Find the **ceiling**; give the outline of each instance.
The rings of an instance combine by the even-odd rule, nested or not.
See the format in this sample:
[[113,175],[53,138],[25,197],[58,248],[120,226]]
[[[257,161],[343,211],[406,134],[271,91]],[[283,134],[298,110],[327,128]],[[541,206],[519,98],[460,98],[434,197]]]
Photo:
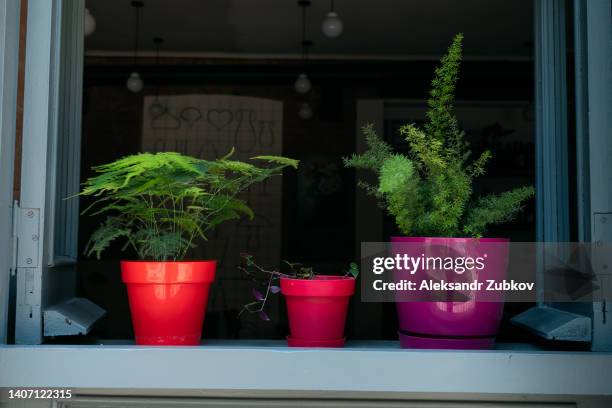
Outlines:
[[[530,58],[532,52],[533,24],[533,0],[336,0],[336,9],[345,24],[344,34],[339,39],[327,39],[321,32],[320,25],[329,8],[329,0],[313,0],[313,5],[308,9],[307,22],[308,37],[313,41],[312,55],[323,58],[399,59],[437,57],[442,53],[456,32],[465,33],[465,55],[474,58]],[[298,56],[301,39],[301,12],[295,0],[144,0],[141,18],[140,48],[145,52],[154,50],[153,37],[162,37],[166,40],[161,52],[242,57],[252,56],[285,58]],[[86,0],[87,7],[96,18],[97,30],[85,40],[87,54],[123,55],[132,53],[134,41],[134,11],[129,0]]]

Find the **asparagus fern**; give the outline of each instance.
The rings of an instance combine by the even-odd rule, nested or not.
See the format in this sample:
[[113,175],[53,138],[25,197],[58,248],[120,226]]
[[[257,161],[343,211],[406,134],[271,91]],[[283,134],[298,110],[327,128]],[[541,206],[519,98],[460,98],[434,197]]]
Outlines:
[[382,205],[395,219],[398,227],[403,234],[415,236],[466,236],[479,237],[483,235],[488,225],[511,220],[521,208],[524,202],[534,194],[533,187],[527,186],[497,195],[493,194],[477,199],[472,198],[472,185],[475,178],[484,174],[486,165],[491,157],[490,151],[483,152],[478,158],[470,161],[471,151],[454,113],[455,91],[462,55],[463,34],[458,34],[441,60],[441,65],[436,69],[428,102],[427,120],[423,130],[410,123],[403,126],[398,130],[408,143],[410,150],[408,155],[394,153],[391,147],[377,135],[372,124],[367,125],[362,128],[369,149],[364,154],[344,158],[345,166],[373,171],[379,180],[376,186],[360,181],[358,185],[380,200]]
[[240,193],[256,183],[278,174],[286,167],[297,167],[298,161],[278,156],[262,156],[252,158],[267,164],[260,167],[254,164],[231,160],[232,151],[225,157],[212,161],[204,160],[171,152],[153,154],[143,153],[125,157],[111,163],[93,168],[98,174],[85,182],[81,195],[94,197],[95,201],[83,212],[92,215],[105,214],[107,218],[92,235],[85,250],[87,255],[95,254],[99,258],[101,253],[116,239],[125,238],[124,249],[130,246],[134,248],[140,258],[160,261],[183,259],[197,238],[205,239],[214,228],[223,222],[244,216],[254,218],[253,212],[246,203],[238,197]]

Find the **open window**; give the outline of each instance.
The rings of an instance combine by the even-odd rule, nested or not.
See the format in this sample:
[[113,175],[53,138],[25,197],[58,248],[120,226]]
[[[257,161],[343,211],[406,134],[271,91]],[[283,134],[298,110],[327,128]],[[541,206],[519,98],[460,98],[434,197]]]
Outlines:
[[[249,18],[262,7],[241,2],[173,8],[168,2],[145,3],[138,47],[125,39],[134,36],[133,9],[125,2],[87,1],[87,7],[98,21],[96,34],[83,40],[85,2],[48,1],[28,2],[23,135],[20,199],[14,210],[17,241],[14,282],[15,342],[29,344],[76,342],[101,343],[132,338],[127,299],[119,274],[120,246],[113,247],[99,260],[82,256],[86,241],[101,219],[79,217],[87,201],[74,197],[93,166],[139,151],[177,151],[205,158],[223,155],[234,146],[239,159],[259,154],[281,154],[302,160],[300,169],[256,190],[250,198],[258,216],[253,223],[233,223],[213,237],[200,255],[223,259],[211,299],[204,337],[227,339],[280,338],[287,332],[280,303],[272,305],[273,324],[259,324],[255,316],[235,317],[250,295],[249,284],[236,268],[241,251],[259,252],[265,264],[285,259],[312,264],[325,272],[333,272],[359,257],[359,242],[384,240],[392,227],[373,203],[354,188],[353,174],[342,167],[341,157],[363,148],[359,127],[371,121],[396,149],[403,148],[394,135],[398,123],[423,120],[425,94],[435,61],[454,32],[464,29],[467,40],[456,110],[474,145],[496,150],[496,169],[476,187],[484,192],[527,183],[537,184],[536,204],[528,206],[518,222],[499,231],[515,240],[563,241],[572,239],[609,241],[610,184],[610,101],[604,85],[612,82],[605,62],[611,53],[605,42],[607,23],[598,10],[607,5],[577,2],[576,9],[560,7],[565,2],[469,2],[469,12],[454,5],[439,9],[430,4],[419,10],[390,1],[376,7],[382,13],[363,23],[367,1],[346,9],[347,27],[371,23],[373,29],[332,41],[317,33],[309,54],[308,70],[314,89],[306,96],[295,92],[294,81],[301,71],[300,32],[280,23],[301,20],[295,3],[270,8],[280,14],[275,24]],[[582,348],[609,349],[610,326],[606,303],[571,306],[526,304],[509,306],[500,338],[514,343],[534,340],[510,322],[511,318],[545,339],[572,340]],[[362,304],[356,297],[346,333],[354,339],[389,340],[396,339],[393,305]],[[145,85],[141,93],[131,93],[124,84],[132,71],[138,71]],[[553,320],[564,329],[593,326],[582,338],[563,338]],[[508,26],[503,30],[488,24],[472,24],[475,14]],[[421,13],[441,29],[432,31],[425,21],[403,24]],[[323,4],[315,4],[309,11],[313,17],[325,14]],[[573,42],[566,35],[573,14]],[[574,77],[576,88],[567,88],[567,77]],[[204,26],[207,34],[189,31]],[[568,69],[567,58],[575,65],[575,72]],[[455,22],[438,26],[445,18]],[[163,45],[152,40],[164,36]]]

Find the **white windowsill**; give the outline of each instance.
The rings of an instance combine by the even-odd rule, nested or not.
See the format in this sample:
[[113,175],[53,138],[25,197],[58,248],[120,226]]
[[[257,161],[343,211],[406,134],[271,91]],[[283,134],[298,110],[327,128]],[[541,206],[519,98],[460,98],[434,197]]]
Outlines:
[[0,387],[68,387],[94,389],[142,389],[276,391],[308,391],[434,393],[519,394],[542,395],[612,395],[612,353],[542,351],[526,345],[499,345],[497,351],[401,350],[396,342],[349,342],[345,349],[310,349],[288,348],[283,341],[243,341],[211,341],[200,347],[142,347],[125,344],[67,346],[63,345],[24,346],[15,345],[0,346]]

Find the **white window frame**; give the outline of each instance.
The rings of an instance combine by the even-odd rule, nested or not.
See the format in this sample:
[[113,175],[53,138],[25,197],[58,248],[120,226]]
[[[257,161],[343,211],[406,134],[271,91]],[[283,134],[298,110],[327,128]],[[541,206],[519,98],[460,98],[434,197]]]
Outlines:
[[[15,342],[23,344],[41,344],[43,337],[43,309],[47,300],[44,291],[49,280],[45,280],[47,252],[52,241],[49,231],[49,223],[46,216],[49,212],[47,199],[54,188],[55,180],[50,162],[57,134],[56,125],[58,113],[57,94],[59,54],[59,37],[58,22],[61,16],[60,0],[29,0],[27,6],[27,16],[25,58],[25,82],[24,87],[20,198],[19,207],[27,211],[27,220],[33,222],[26,233],[17,235],[16,293]],[[26,219],[15,218],[19,228],[25,224]],[[36,235],[37,240],[28,239],[27,235]]]
[[84,0],[28,0],[27,13],[25,77],[20,196],[19,208],[14,219],[17,229],[15,342],[19,344],[41,344],[46,336],[85,334],[105,312],[87,299],[75,298],[78,219],[78,199],[66,200],[79,192],[80,145],[81,135],[84,17]]
[[[62,43],[62,13],[69,11],[76,16],[83,12],[84,0],[69,2],[58,0],[29,0],[26,57],[26,79],[24,103],[24,114],[21,207],[35,209],[39,215],[39,230],[42,243],[35,247],[36,254],[32,265],[22,265],[17,274],[17,296],[23,296],[17,302],[17,334],[23,343],[40,344],[44,337],[42,318],[45,308],[58,299],[58,278],[47,279],[49,272],[64,260],[76,257],[74,240],[64,246],[58,257],[54,227],[56,221],[55,212],[59,197],[70,191],[64,183],[68,180],[74,190],[75,180],[78,186],[78,165],[68,169],[57,168],[57,152],[65,148],[58,142],[58,129],[68,121],[73,136],[79,134],[80,122],[80,101],[77,97],[82,78],[78,73],[79,67],[67,74],[61,68],[63,64],[82,64],[82,43],[74,43],[69,47]],[[593,28],[589,25],[589,39],[588,59],[597,59],[589,64],[589,73],[599,80],[609,78],[609,74],[596,67],[606,55],[591,53],[591,45],[606,42],[605,22],[601,21],[601,15],[605,16],[606,0],[593,0],[587,4],[587,18],[593,20]],[[591,144],[591,154],[603,151],[592,151],[606,144],[603,136],[610,125],[604,118],[608,112],[591,111],[589,118],[590,136],[599,138],[596,148]],[[536,0],[536,17],[546,16],[550,10],[562,11],[563,0]],[[589,106],[605,105],[606,97],[591,82],[589,90]],[[68,106],[59,89],[62,81],[72,85],[74,105]],[[562,106],[549,110],[557,115],[545,122],[553,126],[564,119],[563,102],[554,100]],[[70,28],[73,37],[82,36],[83,21],[76,18]],[[66,211],[73,217],[64,223],[76,229],[77,221],[74,215],[79,210],[73,207]],[[567,210],[566,205],[561,205],[558,210],[552,211],[562,224]],[[549,135],[557,133],[564,137],[566,131],[561,127],[560,131],[550,130],[543,132]],[[59,116],[59,109],[67,109],[71,115],[67,120],[65,115]],[[550,29],[561,36],[562,26],[557,25]],[[544,23],[558,24],[556,14]],[[593,210],[598,213],[607,211],[605,205]],[[564,73],[554,78],[563,85]],[[21,316],[35,316],[24,324]],[[72,144],[66,151],[75,151],[78,145]],[[542,95],[543,99],[555,97],[551,95]],[[560,188],[561,193],[566,194],[567,189]],[[360,120],[368,116],[359,114]],[[594,38],[598,33],[602,39]]]
[[9,299],[10,271],[12,265],[13,247],[11,238],[12,234],[12,214],[14,159],[15,152],[18,61],[20,9],[20,2],[12,0],[0,0],[0,344],[5,343],[7,339]]
[[[356,394],[367,390],[367,398],[412,398],[416,396],[440,399],[459,393],[461,398],[473,400],[477,394],[490,399],[512,393],[515,399],[538,398],[551,402],[551,394],[559,401],[578,401],[566,395],[612,397],[611,353],[544,352],[537,350],[453,351],[419,351],[399,350],[395,342],[355,343],[352,348],[334,350],[288,349],[280,342],[223,342],[202,347],[160,348],[114,345],[96,346],[0,346],[0,387],[52,387],[81,386],[89,389],[89,393],[120,393],[129,387],[132,394],[178,394],[191,392],[200,395],[238,395],[253,397],[258,390],[275,395],[325,391],[331,393]],[[39,306],[45,305],[43,272],[54,262],[50,217],[55,195],[49,195],[47,188],[55,189],[53,180],[47,180],[49,174],[57,175],[50,153],[57,143],[58,85],[60,79],[57,25],[63,0],[29,0],[28,34],[24,120],[24,138],[22,206],[39,210],[41,236],[44,242],[37,248],[38,264],[33,272],[36,282],[24,280],[22,284],[39,285]],[[605,132],[612,127],[599,116],[603,112],[591,111],[598,117],[589,131]],[[41,323],[32,331],[34,340],[42,341]],[[589,0],[589,6],[604,8],[606,0]],[[1,105],[5,113],[7,93],[3,84]],[[594,102],[611,102],[596,93]],[[1,6],[17,0],[0,0]],[[594,72],[599,81],[605,74]],[[597,13],[594,9],[589,11],[594,19]],[[4,55],[2,69],[6,70],[6,59]]]

